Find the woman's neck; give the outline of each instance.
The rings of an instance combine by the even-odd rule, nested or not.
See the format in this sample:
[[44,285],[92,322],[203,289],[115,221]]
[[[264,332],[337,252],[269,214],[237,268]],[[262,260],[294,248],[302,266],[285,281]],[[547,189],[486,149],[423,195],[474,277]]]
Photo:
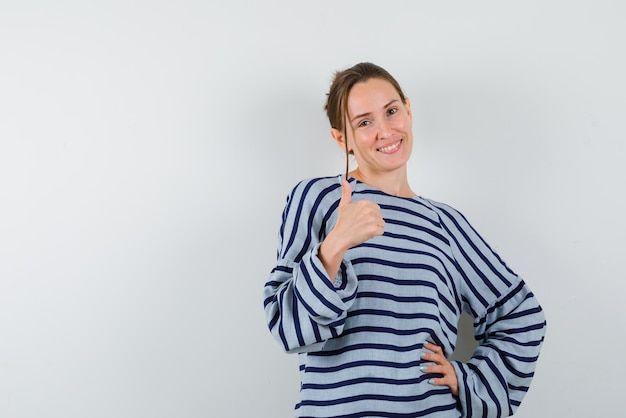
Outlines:
[[370,173],[364,172],[357,167],[356,169],[349,173],[351,177],[353,177],[360,181],[384,192],[388,194],[400,197],[412,197],[416,196],[409,185],[406,171],[406,167],[393,171],[381,173]]

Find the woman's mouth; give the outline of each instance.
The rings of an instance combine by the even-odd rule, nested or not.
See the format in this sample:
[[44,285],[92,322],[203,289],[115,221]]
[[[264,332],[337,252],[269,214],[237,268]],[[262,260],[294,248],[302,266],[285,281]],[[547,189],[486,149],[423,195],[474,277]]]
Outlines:
[[402,139],[385,147],[377,148],[377,151],[388,154],[395,152],[399,147],[402,141]]

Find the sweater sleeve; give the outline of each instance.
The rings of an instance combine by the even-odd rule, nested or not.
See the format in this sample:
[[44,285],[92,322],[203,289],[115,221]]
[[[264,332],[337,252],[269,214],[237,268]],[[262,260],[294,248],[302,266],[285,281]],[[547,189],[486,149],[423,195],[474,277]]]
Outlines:
[[341,334],[349,308],[355,299],[357,287],[357,278],[352,265],[344,259],[334,282],[330,280],[321,261],[318,257],[318,251],[325,234],[325,229],[337,208],[340,195],[340,184],[335,182],[330,184],[315,180],[300,182],[288,197],[282,217],[282,224],[279,232],[278,241],[277,261],[264,287],[264,307],[267,324],[272,334],[287,352],[307,352],[320,350],[326,340]]
[[452,251],[460,277],[462,306],[474,319],[474,331],[478,346],[468,363],[452,361],[459,383],[459,400],[464,417],[507,417],[514,413],[529,389],[545,334],[546,321],[544,313],[536,298],[523,280],[514,273],[477,233],[460,213],[449,207],[440,207],[443,214],[443,223],[451,238]]

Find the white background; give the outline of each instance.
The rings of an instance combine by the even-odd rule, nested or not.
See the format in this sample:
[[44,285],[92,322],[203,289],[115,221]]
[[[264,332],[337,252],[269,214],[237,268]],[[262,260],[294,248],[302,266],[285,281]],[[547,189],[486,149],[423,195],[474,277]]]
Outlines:
[[332,141],[322,108],[333,71],[368,59],[386,68],[399,80],[413,104],[416,143],[409,170],[411,184],[418,194],[449,203],[464,213],[485,238],[529,284],[547,312],[548,332],[533,385],[518,413],[519,417],[617,417],[623,403],[624,285],[626,86],[626,7],[621,1],[242,1],[1,1],[0,12],[0,416],[4,418],[195,417],[290,417],[299,386],[295,356],[285,355],[266,329],[261,292],[274,261],[280,216],[287,193],[303,177],[339,174],[343,168],[342,152]]

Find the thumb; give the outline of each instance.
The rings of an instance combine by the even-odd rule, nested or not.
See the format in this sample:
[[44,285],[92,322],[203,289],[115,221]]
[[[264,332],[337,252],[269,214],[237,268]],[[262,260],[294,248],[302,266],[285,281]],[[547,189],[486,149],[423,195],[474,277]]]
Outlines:
[[342,178],[342,192],[341,199],[339,203],[339,207],[341,207],[351,203],[351,198],[352,192],[351,187],[348,181],[344,178]]

